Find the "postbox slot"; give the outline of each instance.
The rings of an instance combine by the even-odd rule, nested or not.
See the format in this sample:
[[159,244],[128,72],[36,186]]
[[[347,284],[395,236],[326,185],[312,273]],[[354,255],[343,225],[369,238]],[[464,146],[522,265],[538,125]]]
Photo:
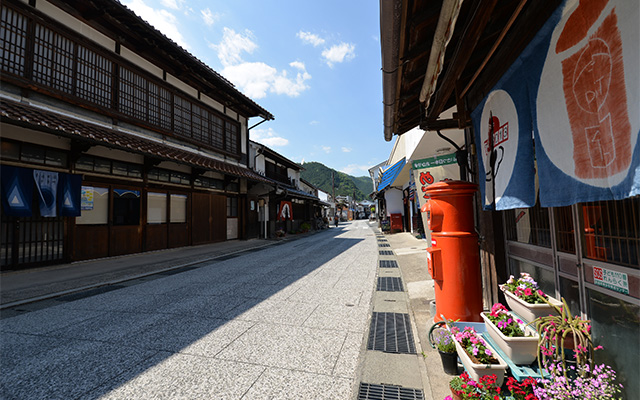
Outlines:
[[443,279],[442,274],[442,264],[441,249],[436,247],[431,247],[426,249],[427,251],[427,260],[428,270],[433,280],[441,281]]

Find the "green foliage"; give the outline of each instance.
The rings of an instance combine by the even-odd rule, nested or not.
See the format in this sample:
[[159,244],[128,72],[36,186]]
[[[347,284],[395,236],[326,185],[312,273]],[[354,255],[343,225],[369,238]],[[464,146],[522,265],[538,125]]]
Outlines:
[[332,170],[335,174],[335,196],[354,196],[355,192],[355,199],[359,201],[368,199],[368,195],[373,191],[371,178],[367,177],[355,177],[332,169],[318,162],[306,162],[301,166],[305,169],[301,173],[301,178],[309,182],[320,189],[332,195]]

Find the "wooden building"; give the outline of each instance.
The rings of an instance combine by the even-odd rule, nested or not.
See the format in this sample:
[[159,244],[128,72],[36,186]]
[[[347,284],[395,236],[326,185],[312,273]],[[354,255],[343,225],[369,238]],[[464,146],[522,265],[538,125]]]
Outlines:
[[1,6],[0,63],[0,92],[2,185],[1,268],[7,269],[112,256],[256,236],[257,220],[251,216],[247,193],[251,184],[272,182],[249,168],[249,117],[271,120],[274,116],[237,90],[231,83],[119,3],[111,0],[4,0]]
[[[605,347],[594,357],[616,369],[628,398],[639,391],[640,364],[640,180],[640,95],[638,2],[622,0],[588,1],[383,0],[380,4],[384,110],[384,138],[388,141],[418,126],[429,133],[447,135],[448,129],[465,129],[465,141],[455,154],[463,172],[462,179],[478,183],[481,192],[476,197],[476,228],[481,238],[480,252],[485,304],[504,301],[497,285],[522,272],[530,273],[546,293],[565,298],[573,314],[591,320],[594,345]],[[443,111],[455,106],[453,117],[443,117]]]

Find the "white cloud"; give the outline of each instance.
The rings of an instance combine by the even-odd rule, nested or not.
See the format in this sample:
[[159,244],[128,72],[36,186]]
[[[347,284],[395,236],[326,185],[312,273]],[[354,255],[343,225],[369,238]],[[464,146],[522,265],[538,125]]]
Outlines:
[[359,176],[364,172],[363,176],[364,175],[368,175],[368,169],[371,167],[369,166],[353,164],[350,164],[339,171],[350,175]]
[[271,127],[267,129],[258,129],[250,130],[250,136],[251,140],[255,141],[269,147],[280,147],[288,145],[289,141],[285,138],[277,135]]
[[218,20],[219,20],[220,16],[218,13],[214,13],[208,8],[200,11],[204,22],[205,22],[206,25],[211,26]]
[[309,125],[315,125],[319,124],[319,121],[315,120],[313,120],[309,122]]
[[210,47],[217,51],[218,58],[219,58],[224,67],[242,62],[241,52],[246,52],[250,54],[259,46],[252,40],[253,35],[251,31],[245,29],[245,35],[237,33],[232,29],[225,27],[223,30],[223,37],[221,43],[217,45],[211,43]]
[[327,153],[327,154],[331,152],[331,147],[329,146],[321,146],[322,150],[326,153]]
[[[177,18],[174,15],[167,11],[162,9],[155,9],[149,6],[142,0],[133,0],[122,3],[136,13],[139,16],[175,42],[179,45],[186,49],[190,49],[186,41],[180,32]],[[167,0],[172,4],[178,6],[175,1]]]
[[306,70],[305,64],[299,61],[290,62],[289,66],[296,70],[295,76],[290,76],[287,70],[279,71],[275,68],[263,62],[245,62],[242,57],[243,52],[251,54],[259,46],[252,40],[253,34],[249,31],[245,31],[244,35],[237,33],[233,30],[225,27],[222,40],[219,45],[211,44],[211,48],[217,51],[220,60],[224,67],[221,73],[232,82],[246,95],[255,99],[263,98],[269,93],[284,94],[290,97],[296,97],[309,88],[306,81],[312,78]]
[[304,42],[308,44],[312,44],[315,48],[316,47],[325,43],[325,40],[318,36],[318,35],[310,33],[310,32],[299,31],[296,36],[302,40]]
[[342,152],[348,153],[352,151],[352,149],[351,148],[343,147],[341,148]]
[[182,2],[181,0],[162,0],[161,2],[164,6],[175,10],[179,10],[181,8]]
[[323,50],[322,55],[325,59],[328,65],[332,68],[335,63],[341,63],[345,61],[349,61],[355,57],[355,46],[356,45],[342,42],[340,44],[331,46],[330,48]]

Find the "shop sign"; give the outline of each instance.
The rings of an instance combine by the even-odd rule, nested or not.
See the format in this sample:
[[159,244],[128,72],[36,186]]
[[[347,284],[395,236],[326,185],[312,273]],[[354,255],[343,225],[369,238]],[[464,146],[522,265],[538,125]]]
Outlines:
[[83,186],[82,185],[81,192],[81,210],[93,210],[93,203],[94,205],[93,198],[94,193],[93,191],[93,187]]
[[594,283],[599,286],[619,292],[628,295],[629,293],[628,275],[626,273],[610,270],[603,268],[593,266],[593,273]]

